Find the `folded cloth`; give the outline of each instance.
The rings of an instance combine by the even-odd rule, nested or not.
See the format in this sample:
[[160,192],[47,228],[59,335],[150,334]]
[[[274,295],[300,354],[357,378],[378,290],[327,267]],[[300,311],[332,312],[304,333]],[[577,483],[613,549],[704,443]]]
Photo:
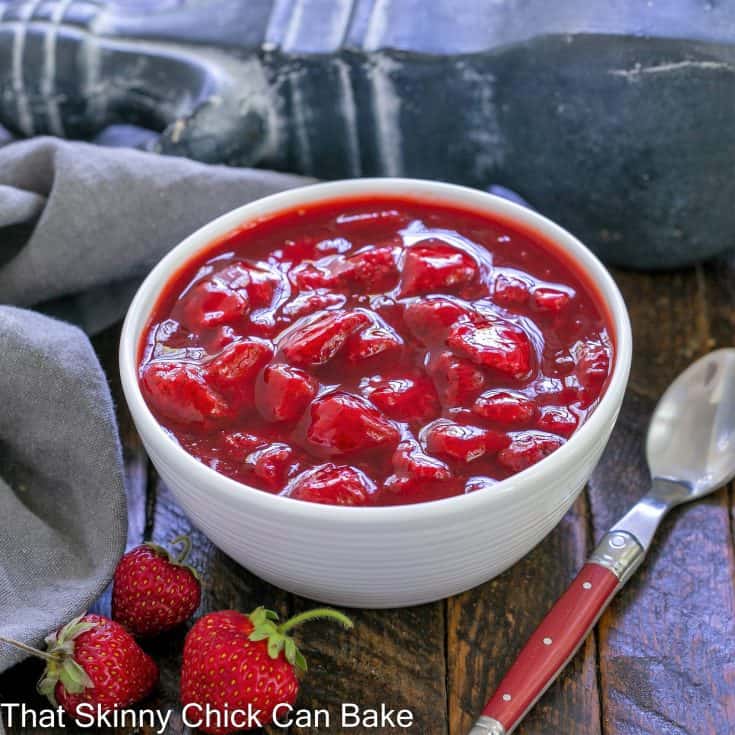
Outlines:
[[[85,333],[77,327],[17,306],[31,306],[75,322],[91,333],[121,318],[138,281],[178,241],[212,218],[249,200],[309,182],[301,177],[199,164],[182,159],[41,138],[0,147],[0,302],[13,306],[0,306],[0,550],[0,634],[36,646],[46,634],[84,610],[106,586],[126,540],[126,514],[121,454],[111,398],[106,380]],[[0,644],[0,672],[23,656]]]

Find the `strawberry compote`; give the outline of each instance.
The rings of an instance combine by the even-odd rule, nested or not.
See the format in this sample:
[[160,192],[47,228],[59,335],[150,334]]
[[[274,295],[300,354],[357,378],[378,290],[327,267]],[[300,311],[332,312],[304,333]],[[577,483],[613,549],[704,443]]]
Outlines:
[[146,401],[159,422],[185,450],[220,473],[265,491],[313,502],[350,505],[392,505],[428,501],[480,490],[532,465],[562,446],[594,409],[607,382],[613,359],[612,340],[598,296],[559,251],[539,236],[478,212],[416,200],[390,197],[336,200],[282,213],[241,228],[190,261],[171,278],[156,305],[140,347],[139,380]]

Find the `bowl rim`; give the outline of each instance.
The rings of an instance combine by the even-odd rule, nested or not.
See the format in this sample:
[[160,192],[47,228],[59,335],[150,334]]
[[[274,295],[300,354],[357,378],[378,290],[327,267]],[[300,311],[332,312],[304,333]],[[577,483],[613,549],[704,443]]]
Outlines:
[[[410,518],[429,518],[450,513],[467,513],[479,507],[531,488],[545,477],[562,472],[588,453],[607,426],[615,421],[627,384],[632,354],[632,333],[626,305],[613,278],[598,258],[576,238],[554,222],[533,210],[492,194],[456,184],[418,179],[385,177],[352,179],[310,184],[269,195],[229,211],[204,225],[171,249],[148,274],[134,296],[125,318],[120,338],[119,363],[123,392],[132,417],[144,442],[152,444],[193,481],[206,485],[208,492],[217,491],[225,501],[253,503],[262,510],[292,517],[345,522],[395,524]],[[199,252],[248,223],[298,206],[319,202],[367,195],[415,197],[423,202],[445,203],[498,217],[523,228],[537,231],[572,258],[575,265],[594,286],[607,309],[614,333],[615,351],[612,375],[600,402],[581,427],[557,450],[534,465],[489,487],[465,494],[421,503],[385,506],[358,507],[313,503],[266,492],[222,475],[195,458],[173,440],[155,418],[144,400],[137,380],[137,360],[139,339],[162,288],[173,273]]]

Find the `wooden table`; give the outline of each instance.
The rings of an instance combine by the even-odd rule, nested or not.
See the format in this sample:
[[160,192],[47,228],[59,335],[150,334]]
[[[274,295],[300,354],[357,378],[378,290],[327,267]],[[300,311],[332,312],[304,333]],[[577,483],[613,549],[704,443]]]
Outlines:
[[[336,716],[342,702],[412,709],[416,725],[406,730],[352,728],[348,733],[409,732],[419,735],[465,735],[492,689],[531,632],[577,570],[595,542],[623,510],[645,490],[647,481],[642,442],[652,406],[671,379],[695,358],[716,347],[732,345],[735,326],[735,259],[668,274],[646,275],[615,270],[615,276],[629,305],[634,331],[634,361],[628,394],[614,435],[588,487],[556,530],[524,559],[500,577],[451,600],[400,611],[353,611],[356,629],[349,634],[318,623],[301,633],[311,670],[300,695],[300,706],[327,708]],[[735,561],[733,557],[732,488],[726,488],[707,499],[673,513],[663,527],[647,563],[614,603],[574,660],[517,731],[519,735],[725,735],[735,732]],[[113,328],[95,340],[118,401],[129,488],[131,546],[147,538],[163,543],[184,532],[193,534],[193,563],[202,571],[205,583],[202,611],[232,608],[248,611],[262,603],[288,615],[311,604],[264,583],[224,556],[192,527],[148,463],[121,400],[114,357],[118,330]],[[183,630],[149,645],[162,667],[161,685],[152,707],[176,707]],[[24,701],[43,706],[33,690],[40,666],[31,661],[0,677],[0,701]],[[292,728],[291,733],[339,733],[341,728]],[[182,732],[180,719],[175,719],[172,732]],[[100,601],[97,609],[108,610],[107,596]]]

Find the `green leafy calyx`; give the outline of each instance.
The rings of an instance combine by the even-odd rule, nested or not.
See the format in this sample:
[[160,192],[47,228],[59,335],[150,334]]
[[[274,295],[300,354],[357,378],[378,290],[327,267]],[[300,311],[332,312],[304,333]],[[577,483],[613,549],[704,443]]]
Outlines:
[[186,563],[192,549],[192,543],[190,537],[186,535],[182,535],[172,539],[169,546],[180,546],[181,550],[176,556],[172,556],[170,552],[165,548],[157,544],[148,541],[144,545],[152,550],[158,555],[173,565],[187,569],[199,582],[200,580],[200,574],[195,568]]
[[288,662],[302,672],[307,672],[307,664],[305,658],[298,649],[294,640],[288,633],[294,628],[301,624],[312,620],[323,619],[333,620],[340,624],[347,629],[351,629],[353,625],[352,621],[344,614],[330,608],[319,608],[301,613],[280,624],[278,614],[274,611],[259,607],[248,616],[254,628],[248,638],[253,642],[266,641],[269,656],[275,660],[282,652]]
[[83,621],[84,616],[80,616],[69,623],[56,633],[52,633],[45,639],[47,650],[43,657],[47,662],[44,674],[38,685],[38,692],[47,697],[52,704],[56,706],[55,692],[56,686],[60,682],[68,694],[78,694],[89,688],[93,688],[94,684],[84,669],[74,658],[76,639],[82,634],[94,628],[96,623]]

